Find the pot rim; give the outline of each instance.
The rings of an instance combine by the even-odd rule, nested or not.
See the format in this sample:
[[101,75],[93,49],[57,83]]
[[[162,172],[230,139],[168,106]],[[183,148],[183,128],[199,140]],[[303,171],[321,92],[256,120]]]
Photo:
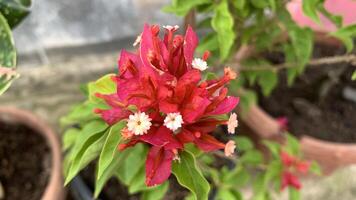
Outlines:
[[0,118],[5,120],[4,121],[8,121],[23,124],[29,127],[34,130],[45,138],[46,142],[50,149],[51,155],[51,167],[49,180],[41,199],[44,200],[51,200],[55,198],[60,200],[64,198],[64,193],[62,173],[62,159],[61,146],[60,141],[58,136],[48,124],[44,121],[29,111],[13,107],[8,107],[0,106]]

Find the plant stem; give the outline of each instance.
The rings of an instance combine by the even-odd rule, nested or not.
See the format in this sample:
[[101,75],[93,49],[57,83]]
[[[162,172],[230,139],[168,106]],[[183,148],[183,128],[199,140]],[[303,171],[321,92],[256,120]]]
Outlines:
[[[352,54],[348,54],[339,56],[326,57],[317,59],[313,59],[306,65],[311,66],[322,66],[339,63],[350,63],[354,65],[356,65],[356,55]],[[289,68],[293,68],[298,67],[298,66],[292,63],[284,63],[282,64],[266,66],[252,66],[247,68],[241,67],[240,67],[239,71],[255,71],[272,70],[276,70],[276,71]],[[228,66],[234,67],[239,64],[232,64]]]

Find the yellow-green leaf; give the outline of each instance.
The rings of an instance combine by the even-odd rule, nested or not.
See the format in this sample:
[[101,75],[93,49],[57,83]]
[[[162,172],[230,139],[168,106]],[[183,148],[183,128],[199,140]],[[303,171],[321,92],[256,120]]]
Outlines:
[[206,180],[197,166],[196,163],[194,156],[190,153],[186,151],[184,151],[179,154],[180,158],[180,162],[176,161],[173,163],[172,170],[173,173],[176,177],[180,185],[187,188],[188,189],[193,193],[196,200],[207,200],[210,189],[210,187],[208,181]]

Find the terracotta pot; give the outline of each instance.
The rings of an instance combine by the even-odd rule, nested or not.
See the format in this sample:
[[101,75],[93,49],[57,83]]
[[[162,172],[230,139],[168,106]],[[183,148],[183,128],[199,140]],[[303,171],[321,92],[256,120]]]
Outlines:
[[37,132],[43,136],[46,140],[51,152],[51,167],[49,180],[45,190],[41,199],[44,200],[60,200],[64,199],[64,192],[62,176],[62,161],[60,140],[58,139],[57,135],[45,122],[34,116],[31,112],[22,110],[15,108],[4,107],[0,107],[0,119],[6,122],[16,123],[25,125],[29,127]]
[[[307,136],[302,136],[300,140],[301,149],[306,159],[314,160],[319,163],[324,173],[326,174],[330,173],[336,169],[340,167],[346,166],[352,164],[356,164],[356,144],[349,144],[330,142],[325,141],[317,139]],[[283,143],[285,139],[281,133],[280,125],[276,120],[258,106],[252,106],[246,117],[242,119],[246,125],[258,135],[262,139],[269,139],[277,141]]]

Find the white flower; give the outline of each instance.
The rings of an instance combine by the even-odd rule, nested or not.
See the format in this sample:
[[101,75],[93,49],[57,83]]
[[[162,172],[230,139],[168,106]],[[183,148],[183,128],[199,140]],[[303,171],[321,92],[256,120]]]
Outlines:
[[150,127],[152,125],[151,120],[147,114],[143,112],[137,112],[131,115],[130,115],[128,120],[127,125],[128,130],[132,132],[136,135],[141,135],[146,134]]
[[174,31],[180,28],[179,27],[178,25],[173,26],[169,25],[164,26],[162,27],[170,31],[174,30],[172,31]]
[[227,121],[228,129],[228,133],[232,134],[236,133],[235,132],[236,127],[238,127],[238,122],[236,113],[232,113],[229,118],[228,123]]
[[180,113],[168,113],[165,119],[164,120],[164,125],[168,128],[173,131],[175,131],[181,127],[183,123],[183,121],[182,117]]
[[230,140],[226,143],[225,147],[225,151],[224,149],[225,156],[230,157],[228,156],[232,156],[233,152],[234,153],[236,146],[234,141]]
[[195,58],[192,62],[192,67],[201,71],[203,71],[207,69],[208,67],[207,62],[199,58]]

